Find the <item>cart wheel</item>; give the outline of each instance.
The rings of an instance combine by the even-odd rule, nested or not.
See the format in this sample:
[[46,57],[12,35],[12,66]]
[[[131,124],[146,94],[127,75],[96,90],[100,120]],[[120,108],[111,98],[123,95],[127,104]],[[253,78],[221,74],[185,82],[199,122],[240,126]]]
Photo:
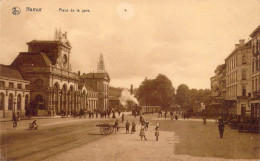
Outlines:
[[104,135],[105,134],[107,135],[110,134],[110,128],[112,127],[108,126],[106,126],[104,127],[103,128]]
[[112,134],[114,130],[113,126],[112,128],[111,126],[110,129],[109,134]]
[[103,134],[104,134],[103,131],[103,127],[100,126],[100,133]]

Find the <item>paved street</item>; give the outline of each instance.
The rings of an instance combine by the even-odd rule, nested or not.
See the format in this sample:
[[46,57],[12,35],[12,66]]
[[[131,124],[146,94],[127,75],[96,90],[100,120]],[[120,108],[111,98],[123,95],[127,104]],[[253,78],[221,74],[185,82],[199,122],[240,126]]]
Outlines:
[[28,121],[22,121],[18,122],[18,130],[12,130],[12,122],[1,122],[1,142],[0,140],[1,147],[1,151],[2,159],[15,160],[45,160],[51,156],[66,152],[68,150],[76,148],[98,139],[103,136],[99,135],[99,129],[95,126],[97,123],[104,122],[104,120],[98,120],[67,118],[60,118],[58,119],[38,119],[37,122],[39,126],[39,130],[27,130],[29,122],[32,122],[32,120]]
[[260,134],[245,133],[241,133],[236,130],[231,130],[228,125],[225,128],[223,140],[219,138],[217,123],[212,121],[206,123],[206,125],[202,125],[202,120],[197,121],[191,120],[186,120],[170,121],[172,120],[165,121],[162,119],[160,119],[160,130],[169,131],[174,131],[178,141],[175,145],[175,155],[186,155],[202,157],[214,157],[232,159],[260,159]]
[[[139,133],[140,127],[138,120],[140,118],[127,115],[125,120],[132,122],[133,119],[137,124],[137,132],[134,134],[125,134],[125,129],[120,129],[118,133],[106,136],[99,134],[99,129],[94,125],[104,122],[109,122],[114,123],[113,119],[109,120],[93,119],[95,120],[75,118],[37,119],[40,126],[39,130],[33,131],[27,130],[29,121],[22,121],[18,122],[18,130],[12,130],[12,122],[0,122],[1,138],[1,148],[2,160],[49,160],[53,161],[58,160],[82,160],[101,161],[105,160],[114,161],[133,161],[137,160],[141,161],[156,160],[219,160],[240,159],[242,160],[259,159],[259,141],[260,137],[258,134],[240,133],[236,130],[232,130],[226,126],[223,139],[219,139],[217,124],[211,119],[206,125],[202,125],[202,121],[197,119],[179,120],[178,121],[155,117],[158,115],[144,115],[145,120],[150,120],[150,126],[146,134],[148,141],[140,141]],[[160,135],[158,143],[155,141],[154,132],[154,126],[156,122],[160,122]],[[119,118],[120,126],[125,126],[121,122]]]

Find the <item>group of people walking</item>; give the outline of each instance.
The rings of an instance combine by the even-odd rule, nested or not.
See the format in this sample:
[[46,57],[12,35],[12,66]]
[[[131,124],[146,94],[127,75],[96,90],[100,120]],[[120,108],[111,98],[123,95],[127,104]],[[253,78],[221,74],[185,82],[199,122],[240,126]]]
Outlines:
[[[139,119],[141,127],[139,137],[140,135],[141,141],[143,140],[147,140],[146,136],[145,131],[147,131],[149,126],[149,122],[144,120],[144,119],[141,115],[140,117],[140,121]],[[127,120],[125,124],[125,128],[126,132],[124,133],[129,134],[130,132],[130,126],[132,126],[131,129],[131,134],[134,134],[136,131],[136,124],[134,120],[130,125],[130,122]],[[156,141],[158,141],[159,135],[159,123],[157,123],[156,126],[155,131]],[[119,126],[119,122],[120,121],[116,120],[114,125],[115,131],[115,133],[118,132],[120,127]],[[124,121],[124,112],[121,117],[122,119],[122,124]]]

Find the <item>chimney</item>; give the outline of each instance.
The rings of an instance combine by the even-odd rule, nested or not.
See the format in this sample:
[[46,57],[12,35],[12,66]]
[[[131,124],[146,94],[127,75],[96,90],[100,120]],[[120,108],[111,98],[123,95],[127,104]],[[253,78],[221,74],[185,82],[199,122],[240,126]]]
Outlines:
[[236,50],[239,46],[239,44],[235,44],[235,48]]
[[133,93],[133,85],[131,83],[131,87],[130,92],[132,96]]
[[243,46],[245,43],[245,39],[240,39],[239,42],[239,46]]
[[80,76],[80,71],[78,71],[78,75]]

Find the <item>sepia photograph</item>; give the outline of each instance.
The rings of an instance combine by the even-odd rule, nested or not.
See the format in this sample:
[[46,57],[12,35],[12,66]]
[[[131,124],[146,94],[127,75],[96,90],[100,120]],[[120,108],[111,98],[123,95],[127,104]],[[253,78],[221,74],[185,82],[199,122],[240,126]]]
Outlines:
[[260,0],[72,0],[0,0],[0,161],[7,161],[256,161],[260,160]]

